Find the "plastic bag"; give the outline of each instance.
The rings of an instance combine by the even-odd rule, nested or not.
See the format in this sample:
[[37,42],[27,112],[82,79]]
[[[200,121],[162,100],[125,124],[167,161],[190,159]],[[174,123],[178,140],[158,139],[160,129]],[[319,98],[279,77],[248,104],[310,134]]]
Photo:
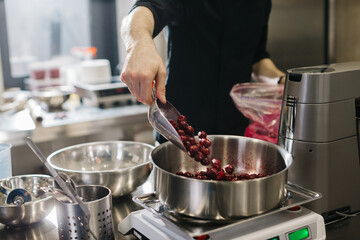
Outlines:
[[246,117],[251,120],[251,124],[246,128],[244,136],[260,139],[274,143],[277,143],[279,125],[281,108],[283,91],[284,86],[279,84],[255,83],[245,83],[234,85],[230,93],[231,96],[238,110]]

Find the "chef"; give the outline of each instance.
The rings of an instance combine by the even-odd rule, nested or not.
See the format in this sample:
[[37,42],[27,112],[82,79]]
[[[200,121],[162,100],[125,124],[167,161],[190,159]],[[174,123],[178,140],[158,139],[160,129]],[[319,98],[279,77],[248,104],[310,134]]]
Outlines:
[[[251,74],[283,80],[284,73],[275,66],[266,49],[269,16],[271,8],[271,0],[198,0],[194,1],[184,0],[138,0],[124,19],[122,23],[121,34],[126,47],[127,53],[121,76],[131,92],[140,102],[150,105],[152,101],[152,84],[155,80],[156,96],[164,103],[168,100],[185,116],[196,131],[204,130],[209,134],[222,134],[243,135],[244,131],[248,124],[248,120],[237,110],[229,94],[234,84],[247,82],[251,81]],[[156,49],[153,39],[165,27],[167,27],[168,39],[168,65],[166,69]],[[165,141],[157,136],[159,142]]]

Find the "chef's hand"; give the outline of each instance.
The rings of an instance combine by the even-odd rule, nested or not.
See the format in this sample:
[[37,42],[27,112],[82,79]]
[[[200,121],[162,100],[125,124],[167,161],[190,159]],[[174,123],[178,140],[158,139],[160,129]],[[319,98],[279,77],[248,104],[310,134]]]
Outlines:
[[284,84],[285,82],[285,73],[284,73],[276,67],[272,60],[268,58],[264,58],[257,62],[252,65],[252,69],[254,74],[257,76],[264,76],[268,78],[274,79],[278,79],[278,83],[280,84]]
[[131,14],[124,19],[122,25],[122,35],[127,51],[127,55],[123,67],[121,75],[121,79],[128,87],[131,93],[141,102],[147,105],[152,104],[152,97],[153,81],[155,81],[156,95],[161,102],[166,103],[165,92],[165,88],[166,70],[162,59],[158,53],[152,38],[153,24],[153,17],[151,11],[144,7],[139,7],[131,12]]

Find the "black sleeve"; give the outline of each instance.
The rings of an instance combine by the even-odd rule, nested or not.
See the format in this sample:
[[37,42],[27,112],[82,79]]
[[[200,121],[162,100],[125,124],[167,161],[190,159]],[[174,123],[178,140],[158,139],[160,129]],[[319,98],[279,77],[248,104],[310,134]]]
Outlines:
[[269,53],[266,50],[267,41],[268,31],[268,22],[270,14],[271,8],[271,0],[268,0],[267,2],[266,11],[265,22],[262,31],[262,35],[258,45],[256,53],[253,60],[253,63],[255,63],[261,60],[261,59],[268,58],[270,57]]
[[148,8],[152,13],[154,17],[155,26],[154,27],[153,38],[157,36],[164,27],[175,20],[177,11],[179,7],[179,1],[169,0],[137,0],[131,9],[130,12],[134,9],[139,6],[143,6]]

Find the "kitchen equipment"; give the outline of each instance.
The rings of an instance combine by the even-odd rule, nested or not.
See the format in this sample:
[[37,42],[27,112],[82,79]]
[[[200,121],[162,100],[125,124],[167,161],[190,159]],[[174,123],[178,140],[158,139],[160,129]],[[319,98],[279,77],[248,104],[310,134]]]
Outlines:
[[360,115],[358,110],[360,94],[360,62],[350,62],[292,69],[288,70],[286,80],[283,98],[278,144],[292,154],[294,158],[293,164],[289,169],[289,181],[310,189],[321,192],[323,196],[322,200],[309,204],[307,207],[316,212],[323,214],[327,222],[337,215],[335,211],[346,213],[360,210],[360,168],[358,140],[359,132],[357,128],[357,119]]
[[[56,182],[68,197],[70,197],[73,202],[77,204],[77,205],[81,210],[86,218],[84,221],[90,221],[90,214],[89,210],[83,202],[83,200],[81,199],[72,185],[72,181],[68,178],[63,179],[61,175],[59,175],[53,167],[47,162],[45,157],[41,152],[40,150],[32,140],[30,137],[25,137],[25,141],[31,149],[47,168],[51,174],[54,178]],[[94,234],[92,230],[92,229],[89,230],[94,239],[97,239]]]
[[150,152],[154,147],[148,144],[130,141],[104,141],[102,142],[93,142],[75,145],[58,150],[52,153],[47,159],[48,163],[57,171],[66,173],[74,180],[77,185],[102,185],[108,187],[112,192],[112,197],[118,197],[130,193],[146,181],[151,171],[152,167],[150,160]]
[[91,106],[96,106],[102,108],[118,106],[125,105],[130,105],[137,104],[137,101],[135,97],[133,97],[126,85],[120,80],[120,76],[112,76],[109,83],[95,84],[91,84],[82,82],[78,82],[74,83],[74,86],[78,95],[82,98],[84,105]]
[[12,145],[8,143],[0,143],[0,167],[1,165],[0,172],[0,179],[7,178],[12,176],[12,168],[11,151]]
[[157,131],[164,137],[171,142],[176,146],[185,152],[187,151],[176,130],[171,124],[169,120],[177,121],[178,117],[181,115],[175,107],[168,101],[164,104],[156,98],[155,90],[153,90],[153,100],[148,111],[148,119],[153,128]]
[[225,221],[216,221],[191,218],[172,211],[165,205],[161,203],[154,193],[147,194],[140,196],[134,197],[133,200],[146,209],[135,211],[118,224],[118,230],[123,234],[132,233],[136,236],[144,236],[150,239],[256,239],[325,239],[325,231],[324,220],[320,215],[299,206],[307,202],[310,202],[320,198],[321,194],[303,188],[299,186],[289,183],[285,186],[287,193],[280,206],[264,214],[240,219],[236,219]]
[[88,60],[85,60],[80,63],[79,73],[79,77],[80,81],[90,84],[101,84],[110,82],[111,76],[110,62],[106,59],[92,59]]
[[58,87],[54,87],[40,88],[42,89],[32,91],[32,97],[36,100],[40,102],[45,104],[48,108],[48,110],[57,110],[62,109],[62,105],[65,101],[69,99],[70,95],[76,90],[73,87],[69,86],[56,86]]
[[155,181],[155,187],[156,193],[160,201],[176,212],[185,215],[204,219],[223,220],[232,218],[245,217],[264,213],[277,207],[283,198],[285,193],[285,185],[287,181],[287,171],[292,162],[292,156],[283,149],[276,145],[271,143],[256,139],[236,136],[218,135],[209,135],[208,137],[212,142],[210,149],[211,153],[208,157],[221,159],[223,168],[226,164],[232,164],[235,169],[234,173],[262,173],[270,176],[244,181],[224,181],[200,180],[176,175],[175,173],[179,171],[190,171],[190,172],[206,170],[206,166],[203,166],[194,160],[170,142],[163,143],[154,149],[151,154],[151,159],[154,165]]
[[48,187],[54,185],[54,179],[47,175],[38,175],[33,174],[29,175],[21,175],[8,178],[0,180],[0,185],[8,189],[24,189],[29,192],[32,197],[32,201],[28,202],[18,206],[17,205],[7,204],[5,195],[0,194],[0,223],[11,226],[22,226],[39,222],[47,216],[51,211],[54,206],[54,200],[52,197],[42,194],[41,187]]
[[9,204],[13,204],[18,206],[24,204],[24,203],[32,201],[31,195],[30,194],[27,190],[20,188],[18,188],[10,190],[7,189],[2,186],[0,186],[0,192],[6,195],[6,203]]
[[77,204],[65,203],[61,201],[56,201],[57,218],[58,224],[59,239],[90,239],[89,230],[91,228],[97,239],[114,239],[113,231],[112,208],[111,192],[109,188],[103,186],[87,185],[85,186],[77,186],[76,191],[83,200],[86,206],[92,214],[92,217],[88,223],[82,211]]

